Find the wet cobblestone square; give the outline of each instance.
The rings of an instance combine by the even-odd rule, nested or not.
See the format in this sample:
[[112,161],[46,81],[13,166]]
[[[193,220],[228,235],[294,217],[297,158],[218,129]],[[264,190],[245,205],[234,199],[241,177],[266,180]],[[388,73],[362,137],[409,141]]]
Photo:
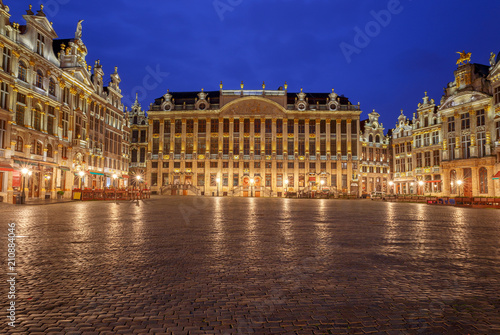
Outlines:
[[39,206],[4,206],[0,208],[1,258],[2,273],[7,273],[7,223],[15,221],[18,237],[16,244],[16,328],[7,326],[7,274],[3,275],[0,291],[2,299],[0,333],[39,334],[327,334],[500,334],[500,216],[498,211],[370,201],[242,198],[157,197],[142,202],[80,202]]

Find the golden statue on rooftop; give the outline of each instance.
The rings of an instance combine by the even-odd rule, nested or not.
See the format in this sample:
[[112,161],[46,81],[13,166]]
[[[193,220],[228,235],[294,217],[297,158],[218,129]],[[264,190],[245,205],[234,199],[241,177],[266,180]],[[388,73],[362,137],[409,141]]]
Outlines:
[[458,59],[456,64],[458,65],[463,63],[464,64],[465,64],[471,60],[471,52],[467,53],[464,51],[462,52],[457,52],[460,56],[460,58]]

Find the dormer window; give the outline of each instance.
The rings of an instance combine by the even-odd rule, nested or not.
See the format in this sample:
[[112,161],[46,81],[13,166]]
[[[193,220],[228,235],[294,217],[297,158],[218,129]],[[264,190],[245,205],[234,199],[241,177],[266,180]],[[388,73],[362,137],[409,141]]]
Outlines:
[[36,75],[36,87],[43,89],[43,82],[44,76],[42,71],[41,70],[37,70]]
[[18,78],[23,81],[26,82],[27,82],[27,68],[26,64],[22,61],[20,61],[18,69]]
[[36,47],[37,47],[36,51],[38,54],[43,56],[45,43],[45,37],[39,33],[37,35],[37,43]]

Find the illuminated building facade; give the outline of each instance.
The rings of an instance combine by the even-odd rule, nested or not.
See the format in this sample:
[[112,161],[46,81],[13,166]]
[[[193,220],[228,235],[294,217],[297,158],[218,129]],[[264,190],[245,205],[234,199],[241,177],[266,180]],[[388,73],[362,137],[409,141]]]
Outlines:
[[264,83],[261,90],[245,90],[242,82],[241,90],[224,90],[221,83],[219,91],[166,93],[163,97],[156,99],[147,113],[149,122],[147,155],[146,160],[147,181],[153,192],[172,194],[193,194],[209,196],[271,196],[275,197],[296,196],[315,196],[319,193],[334,195],[359,195],[358,176],[359,134],[360,106],[351,104],[348,98],[333,93],[289,93],[286,85],[276,90],[266,90]]
[[413,129],[412,133],[413,139],[413,149],[412,149],[415,183],[416,189],[416,193],[420,195],[440,195],[442,192],[443,181],[441,175],[441,147],[442,149],[441,114],[433,99],[429,99],[426,92],[422,103],[418,103],[417,113],[413,115]]
[[[411,194],[442,196],[491,197],[500,197],[500,169],[499,165],[500,159],[500,67],[496,60],[496,55],[492,53],[490,60],[490,66],[468,62],[471,54],[461,54],[455,74],[455,80],[447,85],[439,106],[435,105],[434,101],[425,95],[422,103],[420,103],[411,123],[401,114],[392,136],[394,155],[394,181],[397,194],[406,194],[408,189]],[[403,168],[402,159],[406,156],[406,164]],[[412,144],[410,154],[409,147],[410,137]],[[401,148],[408,148],[404,153]]]
[[448,84],[439,109],[443,124],[443,161],[442,166],[444,179],[444,194],[470,196],[491,196],[500,194],[492,179],[495,174],[496,159],[493,145],[499,141],[495,130],[495,120],[499,119],[492,107],[494,103],[491,83],[488,79],[490,69],[486,65],[467,63],[459,66],[455,73],[455,81]]
[[3,201],[12,203],[15,196],[24,192],[26,198],[55,198],[59,191],[65,191],[63,196],[70,197],[72,188],[78,187],[82,181],[84,187],[100,188],[111,184],[114,175],[118,178],[114,182],[120,185],[126,185],[125,178],[128,174],[128,147],[127,140],[129,132],[121,101],[120,78],[116,69],[111,75],[111,82],[107,87],[103,87],[104,73],[98,60],[93,68],[86,63],[87,48],[82,40],[82,25],[78,23],[74,39],[57,39],[57,35],[42,8],[35,13],[29,8],[24,16],[27,25],[20,25],[10,21],[9,9],[0,0],[0,47],[2,51],[0,62],[0,191]]
[[148,136],[149,124],[147,116],[145,112],[141,107],[136,96],[136,101],[128,114],[130,127],[130,163],[129,167],[130,171],[130,176],[133,177],[130,181],[132,185],[138,185],[136,177],[144,178],[146,170],[146,155],[148,148],[148,143],[149,139]]
[[361,190],[362,194],[370,194],[373,192],[388,192],[388,185],[390,178],[390,157],[389,153],[390,147],[389,143],[390,139],[384,135],[384,129],[383,124],[379,123],[380,114],[374,111],[369,114],[369,119],[361,121],[361,136],[360,134],[361,150],[362,150],[360,163],[361,175]]
[[393,175],[392,173],[393,190],[394,194],[413,194],[416,187],[413,166],[413,144],[413,132],[412,121],[407,118],[401,110],[401,115],[398,117],[398,121],[391,134],[392,154],[393,163],[392,167]]

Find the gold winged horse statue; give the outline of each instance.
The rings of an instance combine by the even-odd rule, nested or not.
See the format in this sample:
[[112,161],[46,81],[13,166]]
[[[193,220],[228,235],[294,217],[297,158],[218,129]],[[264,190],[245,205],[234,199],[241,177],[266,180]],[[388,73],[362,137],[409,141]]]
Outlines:
[[471,60],[471,52],[467,53],[464,51],[462,52],[457,52],[460,56],[460,58],[458,59],[456,64],[458,65],[463,63],[464,64],[465,64]]

